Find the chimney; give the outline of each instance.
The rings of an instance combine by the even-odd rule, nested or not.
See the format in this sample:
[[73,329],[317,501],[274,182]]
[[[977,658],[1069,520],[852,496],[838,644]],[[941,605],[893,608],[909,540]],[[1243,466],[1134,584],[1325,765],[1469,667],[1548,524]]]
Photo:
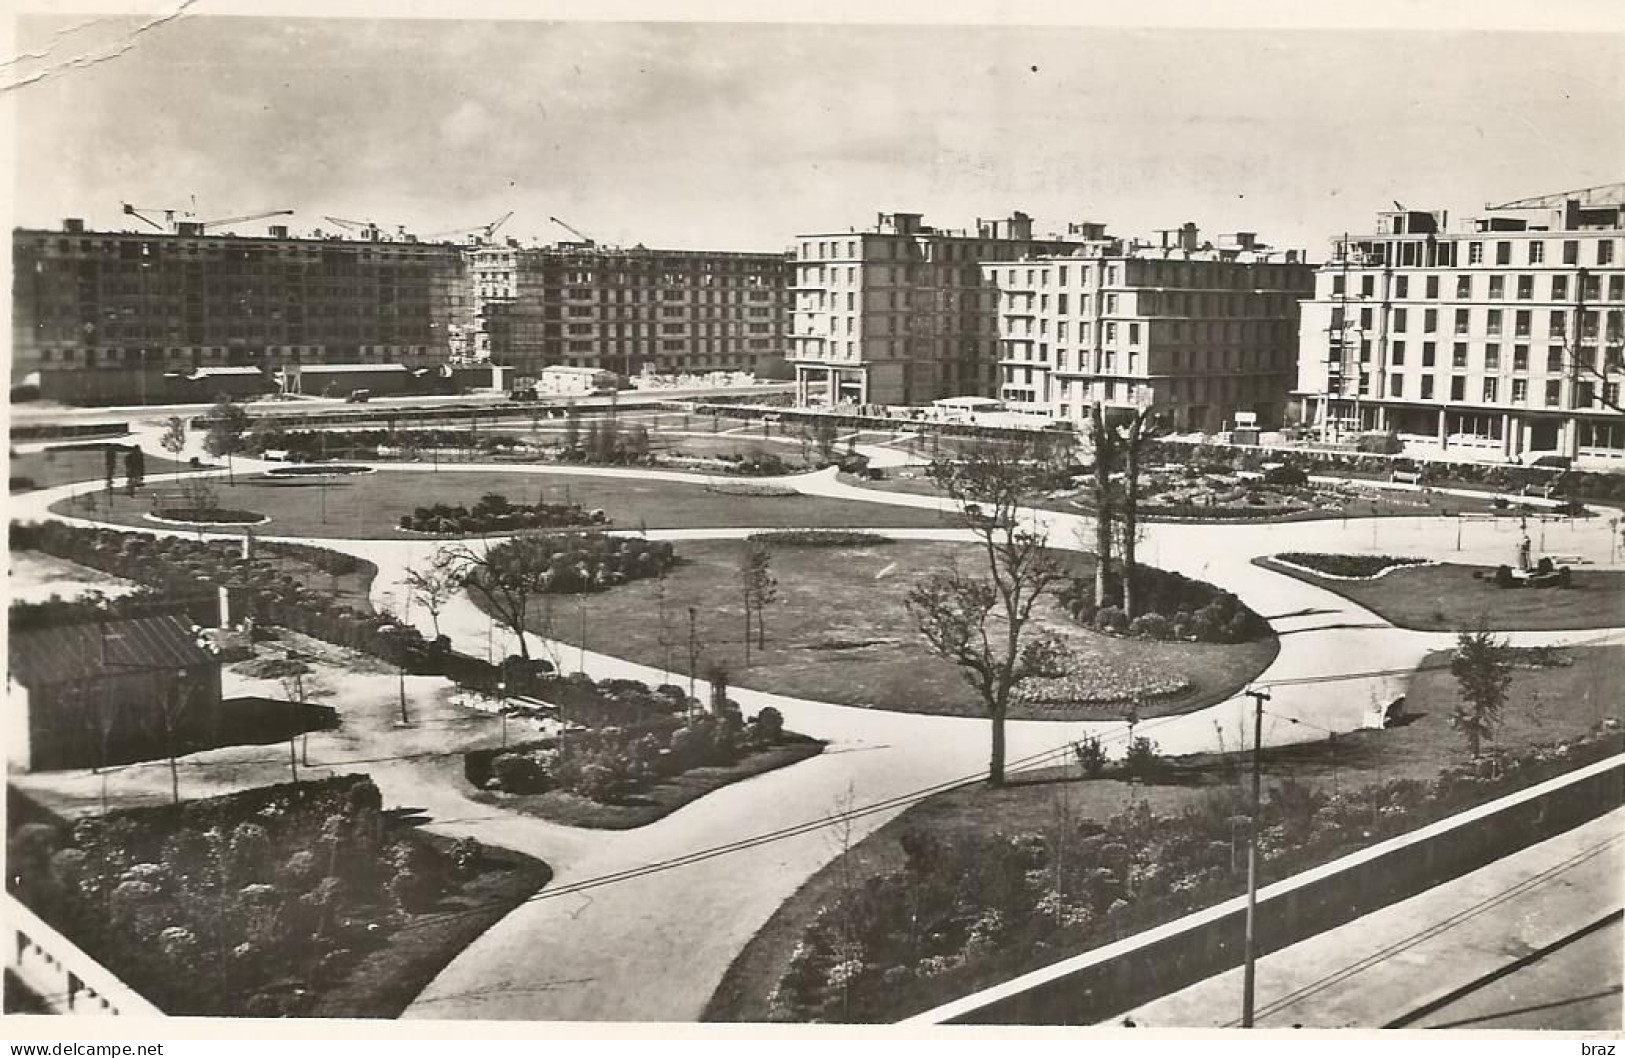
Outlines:
[[1032,236],[1032,218],[1026,213],[1019,211],[1014,211],[1009,219],[1008,224],[1009,230],[1006,237],[1015,240],[1030,240]]
[[268,233],[271,238],[278,239],[286,239],[289,235],[289,228],[285,225],[270,225],[268,228]]
[[1199,246],[1198,238],[1199,232],[1197,225],[1193,222],[1186,222],[1179,230],[1179,247],[1188,252],[1197,250]]
[[85,230],[83,218],[66,218],[63,222],[63,232],[70,234],[82,234]]

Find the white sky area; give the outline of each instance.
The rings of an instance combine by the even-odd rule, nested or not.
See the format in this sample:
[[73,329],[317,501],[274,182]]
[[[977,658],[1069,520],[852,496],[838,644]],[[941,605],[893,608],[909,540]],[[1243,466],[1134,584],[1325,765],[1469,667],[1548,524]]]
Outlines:
[[[517,213],[501,234],[547,241],[569,237],[547,219],[555,214],[602,242],[685,248],[782,250],[799,234],[869,226],[878,211],[924,212],[927,223],[956,229],[1021,208],[1046,232],[1086,218],[1140,236],[1192,220],[1208,235],[1247,229],[1320,260],[1335,233],[1370,231],[1374,213],[1397,200],[1412,208],[1450,208],[1454,222],[1487,203],[1625,179],[1625,34],[1567,33],[881,25],[688,24],[256,17],[188,14],[144,31],[115,56],[141,19],[21,16],[15,40],[25,55],[1,68],[15,112],[16,224],[51,228],[70,215],[111,230],[139,226],[118,204],[192,209],[204,220],[288,208],[294,230],[329,229],[323,213],[431,235]],[[263,235],[265,220],[235,230]]]

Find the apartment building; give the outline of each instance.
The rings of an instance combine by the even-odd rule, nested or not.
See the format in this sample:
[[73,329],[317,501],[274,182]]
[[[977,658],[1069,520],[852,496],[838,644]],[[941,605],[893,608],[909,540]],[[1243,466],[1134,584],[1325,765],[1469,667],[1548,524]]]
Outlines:
[[1375,234],[1334,239],[1332,258],[1317,271],[1314,297],[1303,310],[1297,395],[1305,421],[1335,440],[1366,431],[1393,431],[1417,454],[1448,453],[1512,460],[1549,452],[1604,466],[1625,463],[1625,414],[1621,414],[1621,354],[1625,309],[1625,183],[1502,203],[1449,233],[1446,213],[1401,209],[1378,213]]
[[1061,254],[1039,252],[1016,261],[981,265],[986,285],[996,291],[998,395],[1009,408],[1081,423],[1094,403],[1125,407],[1151,403],[1180,430],[1216,431],[1235,421],[1238,411],[1252,414],[1265,428],[1279,424],[1295,380],[1299,301],[1312,293],[1314,272],[1297,251],[1273,251],[1247,232],[1220,238],[1218,245],[1202,241],[1195,224],[1160,232],[1156,243],[1107,237],[1104,225],[1074,225],[1085,240]]
[[990,396],[998,389],[997,297],[982,264],[1067,251],[1077,245],[1077,233],[1034,239],[1031,217],[1017,211],[1007,220],[977,220],[974,232],[946,230],[926,226],[920,213],[881,213],[872,229],[798,236],[794,256],[788,356],[795,373],[798,403],[916,405],[960,395]]
[[512,367],[519,376],[535,377],[547,366],[590,368],[628,375],[647,370],[661,372],[733,370],[773,375],[784,371],[787,256],[782,253],[741,253],[605,247],[586,242],[527,248],[512,243],[469,251],[475,320],[475,355]]
[[172,378],[210,367],[255,366],[268,373],[289,364],[335,362],[395,362],[413,365],[438,364],[467,350],[470,302],[462,247],[445,243],[291,235],[285,226],[272,225],[265,236],[208,233],[201,224],[183,222],[167,232],[97,232],[70,218],[60,230],[16,229],[13,241],[13,383],[37,372],[44,397],[102,401],[160,399]]

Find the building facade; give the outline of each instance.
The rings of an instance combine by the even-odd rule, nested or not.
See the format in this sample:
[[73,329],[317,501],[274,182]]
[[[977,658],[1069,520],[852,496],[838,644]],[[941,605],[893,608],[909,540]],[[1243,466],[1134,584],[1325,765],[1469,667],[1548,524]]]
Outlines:
[[1332,258],[1317,272],[1314,298],[1303,307],[1297,394],[1304,421],[1332,440],[1375,430],[1395,433],[1416,454],[1448,453],[1514,461],[1549,452],[1604,466],[1625,464],[1625,414],[1621,414],[1621,353],[1625,324],[1625,184],[1509,202],[1449,233],[1445,213],[1404,210],[1379,213],[1375,234],[1335,239]]
[[513,242],[471,250],[469,257],[476,330],[475,355],[512,368],[517,376],[534,377],[550,365],[606,370],[625,376],[650,370],[662,373],[719,370],[775,374],[783,369],[787,262],[785,254],[609,248],[585,242],[526,248]]
[[998,389],[997,297],[982,263],[1066,252],[1079,245],[1077,225],[1069,235],[1034,239],[1031,218],[1019,211],[1006,220],[978,220],[974,232],[942,230],[925,225],[919,213],[879,214],[873,229],[798,236],[794,257],[788,357],[795,373],[797,403],[817,405],[850,404],[923,405],[938,399],[964,395],[990,396]]
[[982,264],[985,285],[996,291],[998,396],[1009,408],[1081,423],[1094,403],[1116,406],[1154,405],[1177,430],[1216,431],[1233,422],[1238,411],[1252,413],[1262,426],[1278,426],[1295,382],[1299,304],[1312,290],[1314,272],[1297,251],[1272,251],[1247,232],[1220,239],[1219,245],[1201,242],[1195,224],[1163,232],[1156,245],[1107,237],[1103,225],[1074,226],[1090,239],[1062,254],[1036,254],[1017,261]]
[[[199,225],[181,225],[173,232],[95,232],[70,218],[60,230],[16,229],[13,244],[14,288],[12,382],[38,371],[43,396],[128,401],[164,399],[167,380],[205,367],[252,366],[268,372],[289,364],[339,362],[438,364],[467,350],[470,295],[462,246],[399,240],[291,236],[285,226],[271,226],[266,237],[205,233]],[[43,390],[67,387],[62,395]]]

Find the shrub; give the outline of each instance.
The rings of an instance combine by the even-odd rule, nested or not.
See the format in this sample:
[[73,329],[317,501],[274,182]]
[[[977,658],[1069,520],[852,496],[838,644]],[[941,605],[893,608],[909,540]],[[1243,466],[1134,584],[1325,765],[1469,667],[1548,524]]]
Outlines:
[[450,856],[454,870],[461,876],[468,876],[474,873],[479,865],[483,856],[483,847],[477,839],[471,836],[463,836],[455,840],[450,851]]
[[1158,640],[1167,640],[1171,632],[1171,621],[1160,613],[1151,612],[1142,614],[1134,618],[1128,625],[1129,633],[1139,638]]
[[1508,565],[1502,564],[1496,568],[1494,576],[1494,582],[1497,587],[1502,588],[1510,588],[1514,586],[1515,581],[1511,569]]
[[544,793],[548,786],[549,776],[538,760],[528,753],[509,753],[497,756],[491,763],[491,772],[499,787],[506,792],[516,794]]
[[777,744],[782,738],[784,727],[784,719],[781,711],[772,706],[766,706],[756,715],[755,722],[764,744]]
[[1158,743],[1145,736],[1135,736],[1128,745],[1123,764],[1125,773],[1131,778],[1152,782],[1160,772],[1161,766]]
[[397,873],[390,881],[389,890],[397,905],[401,910],[410,913],[417,913],[429,910],[438,896],[437,887],[427,875],[411,870],[404,870]]
[[1267,485],[1286,487],[1303,487],[1309,484],[1309,474],[1299,467],[1291,464],[1285,464],[1265,470],[1262,480]]
[[1120,633],[1126,630],[1128,626],[1128,620],[1120,607],[1108,605],[1097,610],[1094,616],[1094,626],[1103,632]]
[[1107,756],[1098,737],[1089,736],[1073,744],[1074,754],[1081,770],[1086,777],[1092,779],[1101,777],[1104,773],[1107,762]]

